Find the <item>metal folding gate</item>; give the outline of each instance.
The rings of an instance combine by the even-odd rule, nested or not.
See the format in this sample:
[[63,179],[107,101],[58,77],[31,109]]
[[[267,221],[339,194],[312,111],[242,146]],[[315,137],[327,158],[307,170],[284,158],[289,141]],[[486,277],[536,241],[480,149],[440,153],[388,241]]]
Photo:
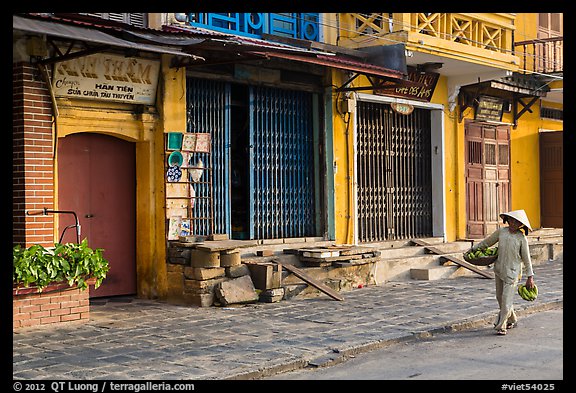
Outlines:
[[431,137],[431,122],[430,111],[418,108],[408,115],[395,113],[389,104],[373,103],[360,101],[358,105],[357,124],[357,173],[358,241],[365,242],[432,236]]
[[312,93],[264,87],[251,87],[250,92],[250,188],[251,192],[250,215],[250,238],[255,239],[267,239],[291,237],[315,236],[315,213],[314,145],[313,140],[314,131],[312,109]]
[[[268,239],[290,237],[314,236],[316,232],[315,180],[314,134],[312,93],[264,87],[249,87],[249,155],[246,159],[246,164],[249,169],[250,192],[249,201],[249,226],[251,239]],[[192,229],[194,235],[205,235],[211,232],[231,234],[230,136],[231,86],[226,82],[187,78],[188,132],[210,133],[212,143],[211,154],[195,153],[191,156],[191,162],[196,163],[199,157],[205,163],[211,162],[212,185],[198,184],[196,191],[196,202],[192,212],[197,224]]]
[[230,126],[229,122],[230,90],[229,84],[217,81],[187,78],[187,132],[211,133],[211,153],[193,153],[190,157],[191,164],[197,163],[200,158],[206,167],[206,176],[211,176],[211,185],[207,182],[195,185],[195,202],[192,211],[192,218],[191,232],[195,235],[208,235],[214,233],[230,233],[230,192],[229,187],[230,171],[229,156]]

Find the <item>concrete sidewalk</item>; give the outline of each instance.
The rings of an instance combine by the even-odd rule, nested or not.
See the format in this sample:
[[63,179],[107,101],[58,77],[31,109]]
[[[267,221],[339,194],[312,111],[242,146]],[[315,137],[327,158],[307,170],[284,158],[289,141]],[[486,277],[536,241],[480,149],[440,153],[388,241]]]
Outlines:
[[[433,281],[412,281],[391,282],[378,286],[370,286],[343,293],[345,301],[336,301],[325,295],[316,298],[282,301],[278,303],[259,303],[230,307],[188,307],[172,305],[157,301],[132,298],[95,299],[91,307],[91,321],[85,324],[21,329],[13,333],[13,379],[18,380],[188,380],[255,379],[312,365],[321,366],[341,361],[352,355],[424,336],[483,326],[490,331],[498,309],[495,297],[494,281],[479,276]],[[515,297],[515,308],[520,318],[528,313],[563,307],[563,259],[534,265],[535,278],[540,294],[535,302],[527,302]]]

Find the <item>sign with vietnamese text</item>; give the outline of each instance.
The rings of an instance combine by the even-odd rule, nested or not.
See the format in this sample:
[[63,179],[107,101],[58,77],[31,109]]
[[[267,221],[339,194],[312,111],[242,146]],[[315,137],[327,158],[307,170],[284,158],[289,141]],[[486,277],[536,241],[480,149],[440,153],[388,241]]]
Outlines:
[[53,93],[58,97],[78,98],[111,101],[137,104],[154,105],[160,68],[160,63],[154,60],[108,54],[96,54],[56,63],[53,78]]
[[495,97],[487,96],[478,96],[478,103],[475,112],[475,120],[494,121],[500,122],[502,119],[504,104],[503,100]]

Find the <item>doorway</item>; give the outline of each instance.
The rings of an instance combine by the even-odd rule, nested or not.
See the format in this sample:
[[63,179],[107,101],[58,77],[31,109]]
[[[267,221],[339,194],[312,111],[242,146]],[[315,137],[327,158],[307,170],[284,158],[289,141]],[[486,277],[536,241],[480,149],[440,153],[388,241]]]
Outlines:
[[[80,133],[67,136],[58,140],[58,209],[76,211],[81,228],[81,239],[87,239],[90,248],[104,248],[103,255],[109,262],[110,269],[101,286],[90,293],[90,297],[99,297],[123,295],[132,295],[136,293],[135,220],[135,148],[133,143],[102,134],[88,133]],[[58,218],[60,233],[67,226],[74,223],[70,217],[62,216]],[[67,231],[62,242],[76,242],[75,231]]]
[[[316,176],[320,161],[318,103],[318,95],[310,92],[194,78],[188,77],[187,85],[188,132],[205,132],[211,134],[212,182],[213,207],[210,218],[214,224],[214,233],[227,234],[233,239],[271,239],[316,236],[321,232],[319,200],[320,179]],[[192,228],[192,235],[203,235],[207,233],[198,233]]]
[[563,131],[556,131],[554,132],[541,132],[539,137],[540,145],[540,162],[541,178],[540,182],[541,194],[541,223],[542,227],[555,228],[563,228]]
[[250,107],[249,94],[249,90],[247,85],[231,84],[231,96],[230,113],[231,121],[230,144],[231,150],[230,154],[231,160],[231,222],[232,238],[244,240],[250,238],[250,230],[249,225],[250,219],[250,210],[249,206],[250,200],[250,177],[248,161],[250,152],[249,147],[249,134],[250,122],[249,111]]
[[467,237],[471,239],[483,238],[494,231],[499,227],[499,214],[510,210],[510,167],[509,163],[510,153],[509,144],[511,127],[472,122],[467,122],[465,128],[465,157],[467,232]]
[[399,114],[392,109],[390,104],[358,101],[357,149],[356,158],[358,186],[357,198],[358,214],[358,241],[368,242],[433,236],[432,166],[431,143],[431,110],[416,107],[410,115]]

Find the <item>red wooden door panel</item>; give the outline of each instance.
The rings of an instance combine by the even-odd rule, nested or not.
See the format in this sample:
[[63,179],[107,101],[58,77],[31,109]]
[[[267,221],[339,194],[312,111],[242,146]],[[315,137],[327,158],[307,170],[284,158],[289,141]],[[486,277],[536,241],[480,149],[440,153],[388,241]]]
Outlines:
[[[91,297],[97,297],[136,294],[135,236],[135,151],[133,143],[105,135],[90,133],[81,133],[67,136],[58,140],[58,210],[75,210],[81,225],[81,239],[87,238],[89,247],[104,249],[103,255],[110,262],[110,270],[101,287],[91,293]],[[60,216],[60,232],[72,222],[70,217]],[[76,242],[74,231],[68,230],[62,242]]]

